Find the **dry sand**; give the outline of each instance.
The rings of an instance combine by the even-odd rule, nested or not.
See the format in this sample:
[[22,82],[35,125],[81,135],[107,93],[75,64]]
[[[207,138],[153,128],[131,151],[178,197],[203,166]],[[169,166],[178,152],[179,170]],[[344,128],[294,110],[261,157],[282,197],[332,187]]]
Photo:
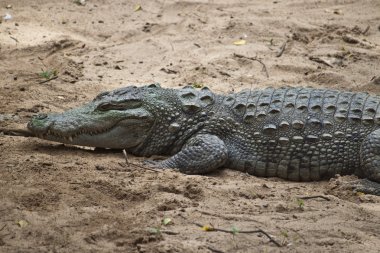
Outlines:
[[[165,87],[177,87],[195,83],[208,86],[213,90],[223,93],[249,88],[283,85],[325,87],[346,90],[380,92],[380,1],[345,0],[205,1],[158,1],[88,0],[83,7],[70,0],[32,0],[0,1],[0,15],[11,14],[13,19],[0,23],[0,127],[23,128],[33,114],[64,111],[92,99],[97,93],[126,85],[159,82]],[[207,176],[187,176],[171,170],[156,172],[126,165],[120,152],[85,150],[31,138],[0,136],[0,252],[380,252],[380,197],[356,194],[340,185],[356,177],[339,177],[328,182],[297,183],[274,179],[258,178],[227,169]],[[234,227],[240,230],[263,229],[283,246],[279,247],[261,235],[202,231],[194,222],[229,230]],[[38,74],[42,70],[58,70],[58,79],[43,83]],[[316,199],[297,201],[298,196],[326,195],[330,200]],[[267,75],[258,61],[233,55],[258,58],[266,65]],[[248,43],[238,46],[232,43],[243,38]],[[139,163],[143,158],[130,157],[130,162]],[[167,225],[162,225],[163,217],[173,220]],[[281,56],[277,57],[284,42],[286,47]],[[134,12],[137,3],[143,8]]]

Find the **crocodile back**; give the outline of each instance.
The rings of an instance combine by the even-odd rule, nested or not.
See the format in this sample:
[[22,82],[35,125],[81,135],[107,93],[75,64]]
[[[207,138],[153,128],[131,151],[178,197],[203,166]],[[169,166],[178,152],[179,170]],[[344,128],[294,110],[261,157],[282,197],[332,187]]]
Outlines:
[[226,122],[221,128],[210,130],[223,137],[230,149],[230,167],[261,176],[276,176],[292,180],[310,181],[332,176],[337,173],[348,174],[360,167],[360,146],[364,138],[371,132],[380,127],[380,97],[367,94],[324,89],[300,88],[287,88],[269,88],[262,90],[244,90],[238,93],[225,96],[216,110],[214,120]]

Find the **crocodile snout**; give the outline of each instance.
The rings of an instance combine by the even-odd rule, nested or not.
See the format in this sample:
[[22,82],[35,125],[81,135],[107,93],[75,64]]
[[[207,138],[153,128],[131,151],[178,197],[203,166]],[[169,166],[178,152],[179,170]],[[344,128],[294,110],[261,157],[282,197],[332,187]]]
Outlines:
[[36,134],[44,134],[49,128],[53,122],[52,120],[49,120],[49,118],[47,114],[38,114],[32,118],[30,122],[28,122],[27,126],[29,130]]

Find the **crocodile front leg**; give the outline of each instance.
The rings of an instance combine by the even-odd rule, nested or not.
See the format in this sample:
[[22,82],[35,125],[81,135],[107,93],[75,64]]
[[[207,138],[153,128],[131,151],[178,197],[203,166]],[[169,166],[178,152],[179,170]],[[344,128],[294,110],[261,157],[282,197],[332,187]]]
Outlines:
[[159,163],[155,166],[162,168],[175,168],[179,169],[182,173],[191,174],[205,174],[215,170],[225,164],[228,158],[228,151],[226,146],[222,140],[215,135],[205,134],[200,134],[190,139],[180,152],[169,158]]

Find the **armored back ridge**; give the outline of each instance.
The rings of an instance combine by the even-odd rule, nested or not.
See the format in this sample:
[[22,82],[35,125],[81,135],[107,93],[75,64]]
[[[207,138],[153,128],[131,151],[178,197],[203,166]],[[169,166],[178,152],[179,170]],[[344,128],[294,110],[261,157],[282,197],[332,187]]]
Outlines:
[[[157,84],[141,87],[128,87],[101,94],[89,104],[62,114],[35,117],[29,124],[29,128],[41,138],[65,143],[126,149],[135,155],[148,156],[156,154],[170,155],[171,157],[153,165],[160,168],[171,167],[189,174],[203,174],[224,167],[240,170],[256,176],[278,177],[295,181],[309,181],[332,177],[336,174],[357,174],[368,178],[376,182],[380,182],[380,145],[380,121],[379,96],[371,96],[366,93],[357,93],[323,89],[301,88],[269,88],[261,90],[244,90],[238,93],[226,95],[218,95],[205,88],[199,90],[189,87],[177,90],[173,89],[163,89]],[[368,192],[380,194],[378,184],[371,182],[372,191],[367,187]]]

